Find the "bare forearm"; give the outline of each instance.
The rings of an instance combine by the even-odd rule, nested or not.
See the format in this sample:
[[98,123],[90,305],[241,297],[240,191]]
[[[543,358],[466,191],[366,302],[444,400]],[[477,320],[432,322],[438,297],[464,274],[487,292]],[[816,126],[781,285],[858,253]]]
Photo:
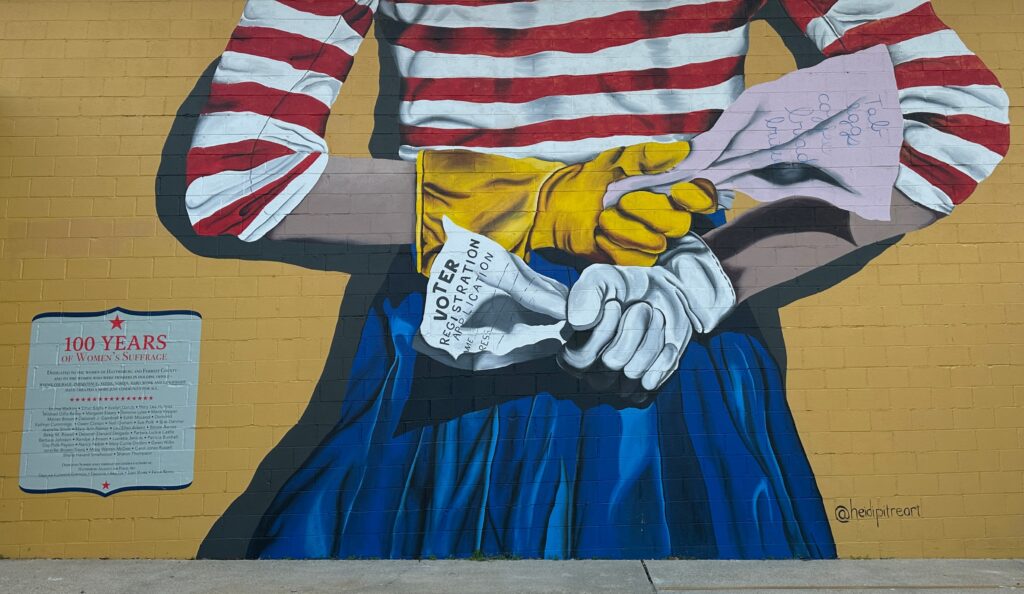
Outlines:
[[361,245],[388,245],[409,244],[414,241],[416,172],[414,163],[393,160],[332,157],[319,181],[299,205],[268,233],[268,237],[277,240],[310,240]]
[[[705,235],[704,239],[721,262],[736,290],[738,300],[742,301],[766,289],[784,283],[868,245],[927,226],[942,216],[911,201],[901,193],[894,191],[891,221],[869,221],[819,200],[798,197],[760,206],[733,221]],[[409,244],[415,241],[415,163],[391,160],[332,157],[323,175],[306,198],[267,235],[274,240],[308,240],[359,245],[392,245]]]
[[729,223],[708,233],[704,239],[719,259],[736,290],[738,300],[742,301],[766,289],[790,281],[803,274],[832,262],[862,247],[925,227],[942,216],[915,203],[898,191],[894,191],[890,221],[872,221],[864,219],[819,200],[804,198],[793,198],[760,206]]

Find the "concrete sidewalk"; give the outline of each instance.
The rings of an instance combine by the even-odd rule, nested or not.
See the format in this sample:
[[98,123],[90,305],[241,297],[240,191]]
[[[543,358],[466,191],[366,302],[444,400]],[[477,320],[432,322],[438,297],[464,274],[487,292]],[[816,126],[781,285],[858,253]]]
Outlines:
[[512,592],[787,592],[828,591],[855,592],[983,592],[1001,590],[1024,590],[1024,560],[1008,560],[762,561],[480,561],[90,561],[0,560],[0,593],[168,593],[179,594],[208,593],[334,592],[469,593],[498,594]]

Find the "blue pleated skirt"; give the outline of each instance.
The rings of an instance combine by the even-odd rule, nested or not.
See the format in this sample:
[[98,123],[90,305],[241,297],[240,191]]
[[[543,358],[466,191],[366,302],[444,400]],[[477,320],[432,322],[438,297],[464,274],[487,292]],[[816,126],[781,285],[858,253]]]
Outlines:
[[[553,361],[538,361],[487,372],[468,372],[444,367],[411,348],[423,311],[422,291],[384,291],[375,301],[365,323],[338,423],[277,495],[252,538],[248,555],[259,558],[466,558],[475,554],[557,559],[578,558],[833,558],[836,551],[821,499],[787,405],[781,372],[754,330],[730,319],[712,334],[696,338],[687,348],[678,371],[646,406],[627,406],[612,387],[602,394],[562,372]],[[570,286],[577,278],[574,269],[552,264],[535,255],[530,266]]]

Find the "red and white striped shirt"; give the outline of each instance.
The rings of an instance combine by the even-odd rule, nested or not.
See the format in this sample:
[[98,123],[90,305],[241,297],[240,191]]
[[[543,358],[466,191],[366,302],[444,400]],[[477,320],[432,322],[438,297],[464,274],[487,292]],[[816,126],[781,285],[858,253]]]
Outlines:
[[[648,141],[687,140],[711,127],[720,113],[743,91],[749,22],[765,0],[249,0],[213,77],[210,97],[199,119],[187,161],[187,211],[199,234],[231,234],[250,241],[260,238],[290,212],[316,182],[327,163],[326,122],[362,40],[376,17],[402,79],[399,115],[402,159],[413,159],[419,150],[457,147],[509,155],[579,163],[608,148]],[[1009,147],[1008,98],[993,74],[935,14],[929,2],[921,0],[780,0],[792,20],[827,57],[885,44],[895,65],[905,128],[901,170],[896,185],[911,199],[946,214],[992,172]]]

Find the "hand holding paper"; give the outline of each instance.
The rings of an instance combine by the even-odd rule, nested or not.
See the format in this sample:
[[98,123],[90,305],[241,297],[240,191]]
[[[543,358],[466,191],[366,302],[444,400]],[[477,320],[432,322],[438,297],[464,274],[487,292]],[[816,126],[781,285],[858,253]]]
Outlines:
[[670,240],[683,236],[691,229],[693,212],[713,212],[717,207],[713,187],[702,187],[684,180],[666,185],[659,194],[642,189],[625,193],[618,203],[602,205],[603,191],[618,180],[671,171],[687,158],[690,148],[686,141],[664,144],[651,142],[605,150],[590,161],[566,166],[554,172],[539,189],[538,210],[530,240],[530,249],[554,248],[566,253],[584,257],[587,261],[651,267],[668,247]]
[[449,217],[461,227],[487,236],[509,251],[525,258],[529,252],[541,249],[554,249],[589,262],[651,266],[672,240],[688,233],[694,212],[712,212],[718,208],[713,186],[685,181],[666,186],[661,194],[643,190],[625,194],[620,202],[604,207],[603,200],[606,189],[617,180],[671,171],[689,155],[688,142],[661,143],[649,142],[607,149],[586,162],[569,164],[530,158],[522,159],[458,149],[420,152],[417,164],[417,215],[419,271],[428,271],[445,238],[442,217]]
[[[682,238],[663,256],[658,266],[645,267],[599,264],[588,267],[571,289],[531,269],[523,260],[487,238],[460,228],[447,218],[443,220],[448,239],[435,261],[429,280],[424,315],[415,344],[417,350],[452,367],[477,370],[497,368],[561,352],[561,361],[568,369],[585,370],[597,364],[639,382],[646,391],[655,390],[671,375],[694,331],[708,333],[730,312],[736,301],[730,282],[704,243],[692,233]],[[585,340],[562,351],[570,336],[579,331],[589,332]]]
[[661,191],[674,184],[696,178],[708,178],[719,190],[738,190],[763,203],[794,196],[814,197],[870,220],[889,220],[891,196],[898,171],[899,155],[903,140],[903,124],[892,61],[883,45],[852,54],[831,58],[814,67],[798,70],[775,81],[748,88],[722,115],[712,129],[693,138],[690,156],[669,172],[653,175],[635,176],[612,183],[604,197],[605,206],[616,204],[626,193],[642,189]]
[[444,216],[442,221],[447,238],[431,269],[427,288],[424,316],[414,345],[417,350],[452,367],[477,370],[492,369],[556,354],[570,334],[565,328],[567,287],[534,271],[518,256],[507,251],[491,239],[463,229]]
[[599,362],[609,370],[622,372],[625,377],[639,381],[645,390],[655,390],[677,367],[680,356],[692,337],[693,327],[675,293],[664,282],[663,275],[657,274],[657,269],[595,265],[585,271],[570,293],[568,322],[574,331],[589,331],[587,339],[580,344],[565,348],[559,359],[569,369],[584,371]]
[[[571,289],[530,269],[523,259],[485,236],[465,230],[443,216],[444,243],[431,270],[417,349],[451,366],[467,369],[491,369],[559,353],[574,331],[589,331],[588,339],[564,350],[560,360],[571,369],[585,369],[598,362],[655,390],[673,373],[692,333],[708,333],[735,307],[737,295],[717,259],[697,235],[663,232],[672,242],[649,248],[658,263],[651,267],[592,264]],[[668,171],[613,180],[604,196],[605,212],[637,210],[646,194],[666,199],[680,183],[705,177],[721,189],[737,189],[765,202],[798,195],[820,199],[869,219],[888,220],[902,141],[902,121],[891,60],[884,48],[879,47],[836,58],[746,91],[708,132],[697,137],[689,157]],[[563,188],[570,195],[581,177]],[[652,217],[654,225],[669,222]]]

